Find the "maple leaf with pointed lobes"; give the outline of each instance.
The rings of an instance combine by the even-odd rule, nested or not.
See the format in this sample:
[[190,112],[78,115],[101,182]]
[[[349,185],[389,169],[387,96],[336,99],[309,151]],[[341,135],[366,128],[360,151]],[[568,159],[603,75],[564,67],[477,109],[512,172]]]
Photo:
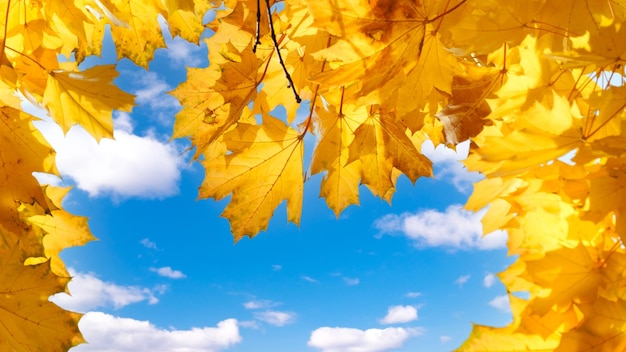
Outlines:
[[[275,209],[283,200],[287,200],[287,210],[288,220],[298,225],[300,221],[302,203],[304,178],[303,167],[303,142],[299,133],[273,117],[264,116],[262,126],[243,123],[238,124],[237,128],[225,134],[223,138],[224,150],[212,149],[204,155],[206,161],[201,161],[207,173],[199,191],[199,197],[209,197],[219,200],[232,193],[232,199],[221,215],[229,219],[235,242],[246,236],[252,237],[262,230],[265,230]],[[231,153],[225,155],[226,149]]]
[[1,107],[0,113],[0,224],[9,230],[17,232],[24,226],[20,221],[17,211],[20,202],[27,203],[37,202],[47,210],[46,198],[32,172],[45,172],[56,173],[53,160],[54,156],[53,150],[32,124],[33,117],[27,114],[10,107]]
[[62,199],[71,189],[48,186],[44,187],[47,196],[49,197],[50,210],[46,211],[42,210],[37,204],[31,205],[22,204],[20,211],[26,223],[43,232],[43,237],[42,241],[44,248],[43,256],[31,257],[26,260],[26,264],[35,264],[50,261],[51,270],[57,275],[64,277],[69,277],[70,275],[59,255],[62,250],[69,247],[81,246],[95,239],[89,228],[87,222],[87,218],[79,216],[73,215],[61,208]]
[[229,42],[228,47],[231,54],[224,58],[226,63],[221,66],[212,66],[202,69],[188,69],[188,80],[175,89],[171,94],[177,98],[183,106],[183,110],[178,113],[174,128],[173,137],[191,136],[191,140],[196,148],[196,157],[202,154],[204,149],[232,126],[240,119],[245,108],[256,96],[261,74],[259,72],[263,62],[254,55],[249,48],[237,56],[234,48]]
[[62,352],[84,341],[78,330],[77,324],[80,314],[69,312],[48,301],[48,296],[65,291],[69,278],[56,276],[51,270],[48,262],[35,265],[24,265],[24,253],[29,251],[18,237],[0,226],[0,322],[0,349],[7,351],[41,351]]
[[42,103],[51,111],[51,116],[62,128],[65,132],[78,123],[97,140],[104,138],[113,138],[113,129],[112,110],[131,111],[134,97],[113,85],[113,79],[118,75],[114,65],[101,65],[80,72],[62,71],[50,71]]
[[367,115],[367,119],[357,127],[354,133],[354,138],[349,147],[349,157],[347,163],[357,160],[361,160],[362,168],[362,183],[368,186],[372,193],[390,202],[395,190],[395,183],[399,174],[394,169],[401,171],[414,183],[419,176],[432,176],[432,169],[431,162],[421,154],[408,136],[407,131],[397,124],[391,115],[383,111],[376,111],[377,107],[371,107],[369,111],[363,107],[363,113]]
[[332,106],[329,111],[323,108],[316,108],[317,116],[314,120],[318,137],[318,143],[315,149],[311,166],[311,171],[313,175],[326,171],[320,187],[320,196],[325,198],[328,205],[335,213],[336,217],[348,206],[352,204],[359,204],[359,187],[362,171],[362,165],[360,159],[348,163],[349,151],[348,147],[354,139],[354,130],[365,121],[367,115],[364,111],[353,106],[344,105],[342,112],[336,112]]
[[[355,85],[357,92],[347,98],[347,102],[357,101],[363,104],[393,104],[400,116],[413,112],[415,108],[424,105],[435,88],[444,92],[450,92],[450,86],[457,62],[456,58],[441,45],[436,27],[449,11],[453,11],[464,2],[454,2],[429,1],[419,4],[408,1],[379,1],[371,3],[365,0],[357,2],[352,1],[308,2],[315,20],[316,26],[327,31],[338,39],[331,47],[321,50],[315,54],[318,59],[324,59],[333,63],[333,69],[313,76],[312,80],[325,86],[335,87]],[[409,100],[412,104],[404,104]]]

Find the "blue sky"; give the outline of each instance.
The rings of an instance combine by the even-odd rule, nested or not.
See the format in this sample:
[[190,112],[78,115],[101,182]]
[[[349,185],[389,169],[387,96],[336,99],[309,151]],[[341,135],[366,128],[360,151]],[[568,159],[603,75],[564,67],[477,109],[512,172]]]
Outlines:
[[[115,140],[103,140],[99,145],[77,127],[65,135],[47,119],[37,124],[57,151],[57,162],[64,179],[39,175],[42,182],[75,186],[64,202],[67,210],[90,218],[90,228],[99,240],[82,247],[68,249],[61,254],[74,276],[70,286],[72,297],[60,293],[51,300],[66,308],[86,313],[79,326],[90,344],[74,348],[72,352],[117,351],[205,351],[286,352],[311,351],[336,352],[421,351],[451,351],[469,335],[472,323],[503,325],[511,320],[504,288],[493,275],[513,261],[506,256],[504,232],[481,239],[480,216],[461,209],[477,176],[464,170],[459,161],[465,153],[425,144],[423,151],[435,161],[435,179],[420,179],[414,186],[402,176],[392,205],[374,197],[362,186],[361,206],[351,206],[337,219],[318,196],[321,175],[314,176],[307,182],[301,227],[287,223],[284,207],[277,209],[267,232],[234,244],[227,221],[219,216],[226,201],[197,200],[197,190],[204,173],[199,164],[191,162],[186,140],[168,140],[179,103],[167,93],[186,77],[185,66],[206,66],[206,48],[168,39],[169,51],[159,50],[148,72],[122,60],[118,65],[121,76],[116,83],[137,96],[137,105],[132,113],[115,113]],[[89,59],[86,65],[115,62],[110,42],[102,59]],[[316,141],[308,141],[309,152]],[[42,114],[30,105],[30,111]]]

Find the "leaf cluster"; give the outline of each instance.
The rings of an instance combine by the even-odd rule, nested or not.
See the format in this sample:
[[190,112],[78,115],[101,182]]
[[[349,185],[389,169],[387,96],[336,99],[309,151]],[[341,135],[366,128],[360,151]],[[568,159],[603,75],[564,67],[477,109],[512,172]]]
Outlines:
[[[432,174],[430,161],[419,152],[423,140],[452,145],[470,139],[471,150],[465,166],[486,176],[476,186],[466,208],[476,211],[488,206],[483,222],[485,234],[497,229],[507,229],[509,253],[519,259],[500,276],[508,291],[515,320],[504,328],[477,326],[459,351],[580,350],[614,351],[626,349],[623,281],[626,277],[625,166],[626,141],[624,131],[626,96],[624,81],[626,2],[617,0],[519,1],[478,0],[374,1],[361,0],[307,1],[287,0],[268,9],[259,1],[227,1],[210,26],[216,33],[208,40],[210,66],[188,71],[188,79],[173,92],[183,105],[174,130],[175,137],[190,137],[207,172],[199,196],[219,199],[232,196],[222,216],[229,218],[235,241],[266,229],[273,210],[286,200],[289,220],[299,223],[303,188],[309,174],[323,174],[320,195],[337,215],[350,204],[358,204],[360,185],[364,185],[374,194],[390,202],[398,176],[405,175],[412,181]],[[303,148],[310,148],[309,135],[316,140],[310,165],[304,165]],[[291,89],[309,105],[299,110]],[[279,110],[287,112],[285,121],[277,120]],[[276,60],[279,51],[286,60]]]

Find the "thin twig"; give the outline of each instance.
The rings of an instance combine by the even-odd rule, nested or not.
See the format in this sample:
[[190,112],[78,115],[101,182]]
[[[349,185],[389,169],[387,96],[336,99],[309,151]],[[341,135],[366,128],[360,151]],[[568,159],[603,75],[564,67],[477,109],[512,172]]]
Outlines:
[[271,37],[277,52],[280,64],[285,74],[289,86],[292,90],[296,99],[297,103],[301,103],[301,99],[297,92],[292,79],[290,75],[287,70],[281,55],[278,43],[276,37],[273,25],[273,20],[271,15],[271,11],[270,0],[265,0],[269,22]]
[[256,20],[256,26],[255,41],[252,50],[253,53],[256,53],[256,49],[258,44],[260,44],[260,23],[261,19],[260,8],[260,0],[255,1],[257,5]]

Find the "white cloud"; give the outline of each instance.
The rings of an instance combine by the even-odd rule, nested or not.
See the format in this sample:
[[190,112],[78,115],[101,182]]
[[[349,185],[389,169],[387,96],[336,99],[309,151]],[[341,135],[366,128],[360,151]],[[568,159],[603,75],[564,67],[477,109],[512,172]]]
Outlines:
[[486,275],[485,276],[483,279],[483,285],[488,288],[494,285],[497,279],[495,275],[491,273],[490,273]]
[[455,280],[455,284],[459,285],[461,287],[469,280],[471,276],[469,275],[463,275],[465,276],[461,276]]
[[418,318],[418,312],[415,306],[406,306],[398,305],[389,307],[387,314],[384,318],[379,321],[382,324],[392,324],[405,323],[417,320]]
[[49,120],[36,122],[36,127],[40,129],[57,153],[56,160],[57,167],[63,176],[68,176],[76,182],[78,188],[88,192],[91,197],[109,194],[115,197],[135,197],[152,199],[168,197],[178,193],[178,182],[180,178],[180,169],[184,164],[179,151],[173,144],[165,144],[152,135],[140,136],[128,132],[130,122],[125,116],[117,119],[122,127],[115,130],[115,140],[103,139],[98,143],[82,128],[74,127],[64,137],[60,128]]
[[112,306],[113,308],[118,309],[133,303],[146,301],[150,304],[155,304],[158,302],[157,293],[161,293],[165,289],[161,286],[151,289],[135,286],[122,286],[107,282],[102,281],[92,274],[72,273],[73,277],[69,284],[69,288],[71,296],[65,293],[59,293],[50,297],[50,300],[60,306],[71,311],[84,312],[92,310],[96,308]]
[[75,352],[121,352],[125,351],[142,352],[216,352],[224,350],[242,341],[237,320],[229,319],[219,322],[216,327],[193,328],[188,330],[169,330],[157,328],[148,321],[142,321],[126,318],[122,318],[99,312],[89,312],[83,316],[79,323],[79,327],[88,344],[80,345],[70,351]]
[[187,276],[182,272],[177,270],[173,270],[171,267],[167,266],[166,267],[156,268],[150,268],[150,271],[154,272],[163,277],[164,277],[175,279],[179,279],[184,278]]
[[353,286],[358,285],[360,281],[359,278],[355,278],[343,277],[343,279],[344,283],[348,286]]
[[441,343],[446,343],[452,340],[453,339],[449,336],[444,335],[439,337]]
[[180,107],[178,100],[172,96],[167,94],[166,93],[172,89],[164,80],[160,78],[156,72],[150,71],[139,71],[140,73],[132,73],[138,78],[134,81],[140,88],[133,93],[136,95],[136,103],[139,105],[144,105],[154,110],[171,109],[176,109]]
[[303,275],[301,276],[303,280],[313,283],[318,283],[319,281],[311,277],[306,275]]
[[493,307],[503,312],[510,312],[510,306],[509,299],[508,295],[500,295],[502,296],[497,296],[491,300],[488,304]]
[[156,250],[158,249],[156,244],[157,243],[153,242],[147,238],[145,238],[140,241],[140,243],[146,248]]
[[372,329],[362,330],[353,328],[337,327],[321,327],[312,332],[308,342],[309,346],[320,350],[324,352],[380,352],[400,348],[411,337],[423,334],[423,329],[419,328],[408,328],[392,327],[384,329]]
[[200,46],[196,45],[177,37],[172,40],[167,42],[167,46],[169,50],[167,50],[167,55],[174,65],[181,66],[181,65],[188,66],[197,67],[203,64],[207,59],[206,49]]
[[462,205],[450,205],[444,212],[430,209],[413,213],[405,213],[400,215],[392,214],[385,215],[374,222],[374,226],[380,231],[380,235],[391,233],[401,233],[413,241],[419,247],[447,247],[457,249],[466,249],[475,248],[483,250],[488,250],[506,247],[507,236],[505,231],[495,231],[483,237],[481,219],[486,210],[475,212],[464,210]]
[[435,165],[436,178],[441,179],[447,179],[462,193],[468,192],[471,188],[472,184],[482,179],[484,177],[476,172],[469,172],[460,161],[467,158],[469,150],[469,141],[463,142],[456,146],[456,151],[443,145],[434,146],[431,140],[426,140],[421,147],[421,152],[431,160]]
[[277,264],[273,264],[275,265],[272,265],[272,270],[275,271],[280,271],[282,268],[282,266]]
[[252,300],[254,301],[249,301],[244,303],[244,307],[247,309],[264,309],[269,308],[280,305],[280,303],[274,302],[270,300]]
[[406,295],[406,297],[411,298],[416,298],[421,296],[421,293],[419,292],[408,292]]
[[254,317],[259,320],[275,326],[284,326],[294,322],[296,316],[294,312],[276,311],[269,310],[261,312],[255,312]]

